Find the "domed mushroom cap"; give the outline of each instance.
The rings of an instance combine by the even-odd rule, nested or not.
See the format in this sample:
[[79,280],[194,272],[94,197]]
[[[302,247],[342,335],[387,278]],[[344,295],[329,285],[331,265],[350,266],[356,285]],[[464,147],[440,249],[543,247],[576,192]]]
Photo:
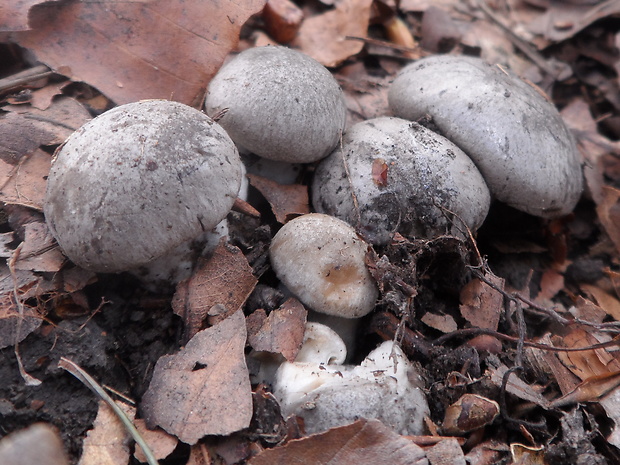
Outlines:
[[226,108],[229,110],[218,120],[238,146],[267,159],[297,163],[307,163],[316,161],[328,155],[338,142],[345,125],[346,107],[342,91],[329,71],[313,59],[299,52],[283,47],[266,46],[245,50],[222,68],[209,84],[206,100],[206,112],[212,116]]
[[356,318],[368,314],[374,307],[378,294],[378,290],[365,264],[365,256],[368,246],[347,223],[327,215],[319,214],[307,214],[294,219],[283,226],[273,239],[270,248],[270,261],[277,275],[284,285],[306,305],[318,312],[349,318]]
[[117,107],[90,121],[75,132],[58,151],[49,174],[44,210],[50,230],[67,256],[79,266],[98,272],[119,272],[140,266],[160,256],[177,246],[215,227],[230,211],[240,187],[242,167],[236,147],[223,129],[204,114],[186,105],[167,101],[143,101]]
[[470,57],[432,56],[420,60],[405,67],[396,78],[389,91],[389,103],[396,116],[411,120],[430,115],[442,134],[457,145],[473,159],[495,197],[513,207],[533,215],[544,217],[557,217],[571,212],[578,200],[582,190],[582,177],[579,156],[572,136],[555,107],[532,87],[505,69],[490,65],[479,59]]
[[405,236],[427,238],[448,234],[464,237],[466,229],[462,222],[472,231],[476,230],[486,217],[490,203],[490,193],[481,175],[471,160],[457,147],[448,140],[416,123],[397,118],[383,117],[359,123],[350,128],[344,136],[342,145],[320,163],[315,172],[312,188],[312,202],[315,210],[338,217],[355,226],[367,240],[375,244],[387,243],[396,231]]

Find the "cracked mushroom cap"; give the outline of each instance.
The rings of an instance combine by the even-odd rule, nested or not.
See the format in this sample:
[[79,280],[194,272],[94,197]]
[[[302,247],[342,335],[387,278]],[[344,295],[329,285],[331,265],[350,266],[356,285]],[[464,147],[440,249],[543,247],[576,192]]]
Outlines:
[[417,120],[428,114],[442,133],[473,159],[495,198],[515,208],[539,217],[556,217],[568,214],[573,210],[582,192],[582,178],[579,155],[572,136],[555,107],[531,86],[509,71],[474,57],[434,56],[421,59],[403,68],[392,84],[388,95],[389,103],[395,115],[410,120]]
[[207,114],[213,116],[228,108],[219,121],[239,147],[271,160],[295,163],[310,163],[327,156],[337,144],[345,126],[346,110],[343,93],[337,82],[328,70],[315,60],[300,52],[279,46],[248,48],[226,64],[210,82],[205,104]]
[[[403,353],[392,341],[386,341],[370,353],[360,365],[344,365],[328,361],[330,352],[337,354],[331,349],[313,342],[317,330],[328,333],[319,323],[305,329],[311,334],[305,339],[296,361],[282,363],[276,372],[273,383],[275,396],[280,404],[284,417],[293,414],[303,418],[306,432],[311,434],[351,423],[361,417],[379,419],[400,434],[422,434],[424,417],[429,415],[429,407],[423,391],[410,380],[418,378],[416,370]],[[338,336],[334,333],[330,337],[335,341]],[[305,347],[310,342],[312,347]]]
[[237,195],[241,181],[242,165],[235,145],[223,129],[203,113],[183,104],[160,100],[150,100],[119,106],[88,122],[74,133],[57,152],[48,179],[44,210],[50,230],[67,256],[80,267],[99,272],[118,272],[144,265],[183,243],[215,227],[229,212]]
[[328,215],[312,213],[298,217],[284,225],[274,237],[270,247],[270,258],[272,266],[281,282],[306,305],[317,312],[348,318],[357,318],[366,315],[374,308],[379,291],[365,264],[365,257],[368,246],[347,223]]
[[396,231],[407,237],[431,238],[446,234],[466,237],[466,227],[474,231],[484,222],[490,205],[490,193],[480,173],[472,161],[459,148],[443,137],[416,123],[393,117],[381,117],[356,124],[345,133],[342,145],[318,165],[312,183],[312,202],[316,211],[332,215],[356,226],[365,239],[374,244],[386,244]]

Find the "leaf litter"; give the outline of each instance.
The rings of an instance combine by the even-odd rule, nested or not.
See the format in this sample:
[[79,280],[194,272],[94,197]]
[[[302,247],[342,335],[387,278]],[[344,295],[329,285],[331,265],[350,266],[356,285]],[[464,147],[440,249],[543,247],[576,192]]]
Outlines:
[[[0,199],[3,203],[0,251],[7,264],[0,269],[0,340],[5,356],[0,372],[12,391],[0,388],[1,435],[27,425],[29,417],[66,425],[60,432],[74,462],[89,455],[82,441],[98,409],[88,394],[75,395],[70,408],[56,398],[67,389],[51,361],[73,350],[99,377],[139,402],[137,423],[160,424],[168,433],[157,432],[169,442],[159,459],[183,450],[176,438],[191,446],[174,463],[325,463],[337,456],[340,463],[442,463],[492,463],[502,460],[573,460],[586,453],[601,463],[619,461],[618,451],[600,444],[620,445],[620,396],[616,340],[619,309],[620,191],[620,114],[617,1],[577,2],[559,7],[553,2],[475,2],[404,0],[400,3],[362,0],[291,3],[271,0],[261,16],[264,0],[243,5],[188,2],[184,11],[178,2],[5,2],[0,8],[4,78],[33,65],[30,56],[52,69],[42,77],[0,91],[4,99],[0,119]],[[268,386],[251,386],[244,354],[252,348],[293,360],[303,337],[306,309],[280,292],[266,261],[269,238],[281,224],[307,211],[308,178],[284,187],[254,177],[252,183],[265,198],[249,198],[261,218],[231,213],[231,241],[198,264],[191,278],[177,287],[175,296],[152,294],[127,276],[98,276],[70,265],[50,241],[40,212],[53,150],[85,121],[116,104],[147,98],[166,98],[200,106],[204,89],[229,52],[263,43],[288,43],[330,67],[346,93],[349,124],[388,113],[386,91],[395,74],[408,60],[435,53],[474,54],[509,66],[551,95],[574,134],[583,158],[587,191],[571,218],[545,224],[496,205],[475,244],[446,237],[427,242],[398,237],[366,259],[382,293],[378,308],[361,331],[367,335],[357,357],[383,339],[396,339],[411,359],[419,363],[432,407],[425,437],[402,438],[371,419],[303,438],[303,424],[282,417]],[[490,426],[464,435],[468,442],[440,436],[445,410],[468,393],[499,402],[501,414]],[[24,369],[45,382],[36,388],[23,385],[12,348],[18,341]],[[102,446],[103,455],[125,443],[113,438]],[[605,409],[606,419],[596,414],[598,405]],[[80,336],[88,332],[92,348]],[[404,37],[393,32],[404,25]]]

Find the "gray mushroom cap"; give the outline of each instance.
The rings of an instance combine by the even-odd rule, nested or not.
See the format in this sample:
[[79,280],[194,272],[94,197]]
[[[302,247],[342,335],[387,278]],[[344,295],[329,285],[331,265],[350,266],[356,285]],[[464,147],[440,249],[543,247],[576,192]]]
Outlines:
[[473,159],[495,197],[506,204],[533,215],[544,217],[557,217],[571,212],[579,199],[582,189],[582,177],[579,156],[572,136],[555,107],[531,86],[509,71],[472,57],[434,56],[422,59],[403,68],[388,91],[389,104],[395,115],[412,121],[429,115],[445,137],[451,140]]
[[224,66],[210,82],[205,104],[207,113],[212,116],[227,108],[228,110],[219,121],[239,147],[271,160],[299,163],[313,162],[327,156],[338,142],[345,125],[346,107],[342,90],[329,71],[313,59],[299,52],[283,47],[266,46],[245,50]]
[[270,258],[272,266],[281,282],[306,305],[317,312],[348,318],[357,318],[368,314],[374,307],[378,294],[378,290],[365,264],[365,257],[368,246],[356,233],[350,225],[336,218],[326,215],[314,213],[298,217],[284,225],[273,238],[270,248]]
[[44,210],[50,230],[67,256],[79,266],[98,272],[117,272],[137,267],[149,262],[177,246],[215,227],[229,212],[239,191],[242,169],[237,149],[224,130],[203,113],[183,104],[167,101],[143,101],[117,107],[90,121],[75,132],[58,151],[49,174]]
[[387,243],[396,231],[408,237],[432,238],[444,234],[450,234],[462,237],[466,236],[466,227],[475,232],[485,219],[490,205],[490,193],[481,175],[471,160],[457,147],[448,140],[416,123],[397,118],[382,117],[359,123],[350,128],[344,136],[342,145],[318,165],[312,183],[312,202],[316,211],[335,216],[355,226],[363,237],[373,244]]

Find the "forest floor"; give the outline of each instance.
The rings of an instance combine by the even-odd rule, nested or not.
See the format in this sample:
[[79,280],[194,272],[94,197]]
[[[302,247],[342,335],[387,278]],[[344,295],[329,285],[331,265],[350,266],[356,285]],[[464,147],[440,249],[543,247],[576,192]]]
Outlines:
[[[229,2],[23,2],[10,0],[0,7],[0,252],[0,431],[0,459],[12,444],[20,453],[4,456],[3,464],[22,463],[54,444],[53,438],[24,446],[8,435],[40,422],[55,426],[70,463],[131,464],[145,461],[107,406],[76,376],[81,368],[111,392],[152,448],[160,464],[313,463],[398,463],[543,464],[547,463],[620,464],[620,180],[620,3],[616,0],[470,0],[401,0],[271,1]],[[556,105],[575,138],[583,162],[585,190],[573,213],[560,219],[543,220],[494,202],[483,226],[470,241],[446,236],[425,240],[397,236],[368,259],[382,294],[374,311],[362,319],[357,331],[361,341],[350,358],[357,363],[382,340],[396,339],[417,368],[431,409],[422,436],[401,436],[365,420],[315,436],[304,436],[303,422],[283,417],[267,385],[250,385],[244,356],[253,349],[284,353],[305,323],[306,313],[279,326],[270,318],[287,305],[267,256],[271,239],[286,220],[311,211],[307,191],[315,166],[301,166],[294,184],[282,186],[252,175],[247,206],[229,214],[230,240],[197,265],[192,278],[172,289],[152,289],[130,274],[96,274],[69,263],[51,237],[43,215],[46,179],[55,149],[85,122],[117,105],[144,99],[171,99],[202,109],[206,86],[228,55],[250,47],[280,43],[302,51],[329,68],[346,94],[348,125],[390,113],[386,92],[397,73],[408,63],[433,54],[472,55],[509,69],[536,86]],[[145,427],[143,397],[154,385],[171,389],[158,400],[157,417],[189,416],[198,400],[212,409],[203,419],[198,440],[178,440],[197,434],[186,425],[151,431]],[[165,355],[181,366],[190,336],[198,331],[220,331],[200,349],[213,355],[224,377],[193,364],[154,377],[155,368]],[[446,431],[446,409],[456,404],[470,424]],[[398,458],[404,440],[417,447]],[[462,412],[488,405],[498,411]],[[364,447],[354,447],[354,438],[364,436]],[[223,350],[233,345],[240,349],[232,355]]]

